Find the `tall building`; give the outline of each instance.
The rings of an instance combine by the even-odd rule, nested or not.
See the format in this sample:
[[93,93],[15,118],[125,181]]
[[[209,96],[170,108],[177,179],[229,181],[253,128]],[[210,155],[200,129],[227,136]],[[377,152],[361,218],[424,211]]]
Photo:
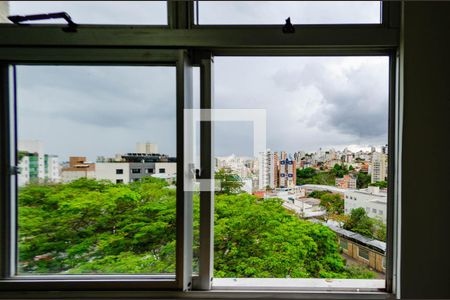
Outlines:
[[35,140],[20,140],[18,147],[18,157],[20,173],[18,177],[18,182],[19,186],[22,186],[32,182],[59,182],[60,178],[60,174],[58,156],[54,155],[45,154],[43,150],[43,145],[41,141]]
[[281,159],[279,162],[278,182],[278,186],[282,188],[294,188],[296,185],[296,162],[294,158],[292,156],[288,155],[284,152],[282,152]]
[[373,152],[372,155],[372,159],[370,167],[371,177],[371,182],[374,183],[380,181],[385,181],[387,176],[387,155],[377,152]]
[[136,146],[136,152],[138,153],[153,154],[157,154],[158,152],[158,148],[157,144],[149,143],[137,143]]
[[278,154],[274,153],[268,148],[267,151],[260,153],[259,160],[259,184],[258,186],[261,191],[267,188],[271,188],[272,189],[277,187],[277,168]]

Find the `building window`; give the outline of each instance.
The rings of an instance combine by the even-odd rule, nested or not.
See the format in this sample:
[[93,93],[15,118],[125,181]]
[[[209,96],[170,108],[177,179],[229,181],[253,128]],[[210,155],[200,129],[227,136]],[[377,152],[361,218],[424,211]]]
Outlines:
[[344,239],[340,238],[340,247],[343,249],[348,250],[348,241]]
[[152,168],[148,168],[147,170],[146,168],[146,173],[149,174],[153,174],[154,173],[154,169]]
[[160,168],[159,171],[159,173],[165,173],[165,168]]
[[135,174],[140,174],[141,173],[141,169],[137,168],[133,168],[135,169],[132,169],[132,173]]
[[116,169],[116,174],[123,174],[123,169]]
[[373,208],[372,209],[372,213],[376,214],[377,213],[377,209]]
[[120,184],[124,182],[123,179],[116,179],[116,184]]
[[358,256],[367,260],[369,260],[369,251],[366,249],[360,246],[358,248]]

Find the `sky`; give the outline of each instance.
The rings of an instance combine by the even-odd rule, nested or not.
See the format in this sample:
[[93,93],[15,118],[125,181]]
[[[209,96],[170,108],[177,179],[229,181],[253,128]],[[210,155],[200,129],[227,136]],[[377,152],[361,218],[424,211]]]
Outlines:
[[[388,90],[388,57],[215,57],[215,108],[261,108],[267,110],[267,144],[272,150],[293,152],[298,150],[313,151],[323,148],[341,149],[348,145],[365,146],[387,144]],[[159,145],[160,152],[175,155],[176,134],[175,125],[175,69],[170,67],[38,66],[19,66],[17,70],[18,104],[18,139],[37,139],[43,142],[46,153],[60,155],[64,161],[69,155],[87,156],[89,160],[95,160],[97,156],[112,156],[117,153],[134,152],[136,142],[153,142]],[[165,4],[144,2],[131,4],[93,1],[88,5],[77,3],[45,3],[21,1],[10,3],[11,14],[21,14],[66,11],[79,23],[165,24],[166,20],[164,13]],[[290,12],[294,23],[296,17],[306,24],[322,19],[330,20],[331,14],[326,10],[316,8],[304,13],[317,4],[308,4],[298,11],[298,7],[286,7],[297,3],[278,5],[253,5],[252,12],[242,3],[229,3],[217,10],[212,3],[205,2],[200,5],[200,23],[222,22],[234,18],[240,22],[251,23],[263,18],[271,23]],[[215,155],[222,156],[232,154],[252,156],[252,124],[248,122],[232,123],[218,122],[215,129]],[[374,8],[370,13],[357,2],[333,8],[339,19],[352,18],[376,21],[378,16]],[[198,79],[194,86],[198,101]]]

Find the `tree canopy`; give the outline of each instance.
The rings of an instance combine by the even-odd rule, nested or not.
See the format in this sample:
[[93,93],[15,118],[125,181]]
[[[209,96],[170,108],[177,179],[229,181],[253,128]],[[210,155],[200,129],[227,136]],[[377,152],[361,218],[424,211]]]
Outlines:
[[215,178],[220,184],[220,191],[217,192],[219,193],[230,194],[236,194],[241,192],[241,188],[243,184],[239,176],[232,171],[231,169],[227,168],[220,168],[215,174]]
[[356,232],[368,237],[373,238],[384,241],[386,240],[386,226],[380,219],[370,218],[367,214],[364,208],[357,208],[351,210],[350,216],[344,224],[343,228],[351,231]]
[[[86,179],[82,179],[66,184],[34,184],[21,188],[19,194],[19,272],[32,274],[67,273],[73,274],[94,273],[175,273],[176,193],[163,179],[146,178],[127,185]],[[216,195],[215,226],[215,256],[214,261],[215,277],[274,277],[371,278],[375,275],[370,271],[347,267],[341,256],[335,233],[325,226],[301,220],[283,208],[281,199],[261,199],[248,194],[223,194]],[[198,233],[198,211],[195,211],[194,231]]]

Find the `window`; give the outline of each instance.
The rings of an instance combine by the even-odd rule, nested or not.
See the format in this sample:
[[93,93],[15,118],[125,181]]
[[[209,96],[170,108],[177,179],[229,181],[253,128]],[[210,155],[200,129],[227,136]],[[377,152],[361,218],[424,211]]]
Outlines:
[[363,258],[367,260],[369,260],[369,251],[367,249],[360,246],[358,248],[358,253],[359,257]]
[[[2,243],[15,245],[20,257],[12,248],[9,262],[19,261],[19,272],[15,273],[1,265],[0,287],[7,286],[18,277],[28,276],[45,284],[41,287],[56,291],[62,286],[76,290],[86,284],[94,289],[165,290],[213,290],[230,284],[237,286],[245,279],[263,289],[282,290],[286,287],[261,285],[261,276],[294,290],[311,289],[305,282],[322,282],[333,292],[337,281],[327,282],[318,275],[344,277],[332,272],[345,272],[346,263],[338,263],[335,269],[323,260],[324,273],[308,268],[315,254],[321,259],[319,238],[329,238],[333,246],[328,248],[340,255],[338,242],[331,226],[310,222],[305,214],[322,214],[328,212],[315,203],[321,199],[302,201],[292,196],[302,184],[335,183],[335,178],[321,174],[342,163],[347,167],[351,163],[340,157],[321,159],[331,154],[319,148],[352,145],[346,138],[360,136],[358,143],[365,144],[364,136],[348,129],[361,118],[341,114],[339,107],[353,113],[368,106],[357,101],[370,99],[365,92],[341,93],[336,102],[327,102],[334,89],[345,86],[351,92],[362,86],[369,90],[387,77],[389,66],[387,57],[397,49],[396,30],[383,20],[383,26],[371,26],[380,23],[380,3],[375,1],[375,18],[352,19],[356,14],[339,17],[337,8],[335,15],[319,16],[315,13],[292,16],[293,24],[330,24],[326,26],[304,26],[293,35],[284,36],[272,26],[212,26],[199,31],[191,14],[193,3],[188,1],[172,1],[163,4],[169,17],[162,22],[167,28],[143,26],[80,26],[80,34],[68,34],[56,26],[29,25],[25,26],[0,25],[1,43],[0,60],[17,67],[17,138],[45,139],[45,153],[58,154],[64,162],[69,160],[68,152],[88,157],[76,170],[65,170],[73,181],[66,183],[75,189],[77,184],[92,183],[93,178],[104,179],[102,188],[58,195],[69,201],[75,196],[77,200],[73,208],[80,213],[66,222],[54,221],[62,227],[72,225],[82,234],[97,233],[94,218],[107,218],[110,211],[136,208],[136,213],[120,224],[111,219],[101,237],[92,236],[84,243],[61,237],[67,253],[56,247],[27,256],[29,232],[44,231],[35,218],[29,218],[34,208],[27,204],[27,188],[19,189],[18,224],[12,218],[0,219],[2,229],[19,228],[17,244],[13,235],[1,235]],[[196,142],[183,132],[190,125],[183,114],[191,105],[191,70],[194,66],[200,70],[201,107],[226,110],[259,108],[260,103],[267,104],[268,143],[276,145],[266,157],[263,176],[259,177],[259,154],[231,151],[252,147],[253,123],[245,120],[230,124],[225,121],[202,122],[200,138],[200,166],[188,160],[190,143]],[[223,13],[223,19],[241,17],[237,14],[226,16],[225,9],[214,9],[223,3],[199,2],[199,26],[226,23],[207,11]],[[274,13],[260,18],[242,18],[233,24],[282,24],[286,16],[284,12],[278,14]],[[38,182],[45,167],[38,166],[39,160],[31,154],[22,161],[28,161],[31,182]],[[386,287],[383,280],[359,280],[358,291],[378,292]],[[107,24],[103,17],[91,15],[98,10],[86,10],[94,20],[84,20],[73,11],[68,11],[77,23]],[[16,141],[5,129],[0,136],[0,155],[7,153],[4,145],[14,147]],[[0,95],[1,116],[11,116],[10,127],[15,121],[3,89]],[[215,196],[211,188],[203,191],[201,180],[217,177],[221,183]],[[2,170],[0,192],[4,193],[17,178]],[[355,76],[367,64],[379,68],[381,76]],[[147,142],[158,143],[159,152],[138,151],[133,145]],[[370,113],[384,112],[385,105],[374,101],[370,107]],[[1,216],[13,216],[14,210],[4,204],[2,193]],[[304,203],[301,213],[287,213],[287,204],[298,205]],[[35,99],[44,88],[47,92],[34,107],[28,99]],[[60,69],[59,76],[49,76],[46,70],[38,68]],[[293,223],[273,227],[273,220],[289,220]],[[196,173],[198,181],[190,189],[185,187]],[[360,81],[334,79],[351,74]],[[272,258],[285,250],[289,251],[284,260]],[[307,244],[315,253],[297,251]],[[79,128],[67,129],[70,122],[80,122]],[[304,182],[298,171],[311,172]],[[370,135],[370,142],[378,143],[380,135]],[[121,15],[116,13],[114,24],[122,24]],[[384,129],[385,116],[375,123]],[[225,218],[230,211],[242,218]],[[252,228],[257,233],[267,229],[268,235],[252,234]],[[350,280],[345,290],[356,291]],[[199,243],[191,244],[191,236],[198,236]],[[123,249],[109,254],[109,246]],[[9,166],[15,157],[2,158]],[[101,127],[99,133],[89,130],[91,126]],[[0,72],[0,83],[7,83],[4,74]],[[15,204],[15,194],[11,191],[10,204]],[[79,218],[86,210],[89,214],[85,220]],[[334,26],[330,23],[353,24],[349,26]],[[191,250],[194,257],[194,268],[190,264]],[[266,92],[277,88],[277,96]],[[293,267],[291,271],[282,268],[286,264]],[[32,120],[33,128],[22,120]],[[260,177],[268,184],[260,187]],[[320,86],[317,79],[327,76]],[[283,145],[296,142],[292,149]],[[77,274],[77,281],[70,280],[72,274]],[[198,273],[193,281],[191,269]],[[313,231],[320,236],[308,238]],[[280,217],[266,222],[274,214]],[[68,256],[76,260],[66,264]],[[307,144],[317,138],[317,145]],[[240,266],[242,273],[237,273],[235,266]],[[124,213],[116,213],[115,217],[122,218]],[[248,230],[251,234],[234,234]],[[72,139],[72,134],[85,138]],[[331,40],[329,32],[337,33]],[[273,193],[282,200],[272,199]],[[346,101],[349,95],[356,101]],[[59,148],[54,146],[59,136]],[[189,223],[193,213],[193,226]]]
[[348,250],[348,241],[344,239],[340,238],[340,247],[343,249]]
[[198,16],[199,24],[203,25],[242,24],[275,24],[280,25],[285,23],[285,19],[289,16],[293,24],[342,24],[371,23],[376,24],[381,22],[381,14],[380,1],[288,1],[198,1]]
[[[58,12],[67,12],[75,23],[82,24],[140,24],[145,25],[149,24],[156,25],[167,25],[167,5],[166,1],[113,1],[108,2],[100,1],[9,1],[9,15],[27,15]],[[61,18],[52,20],[38,21],[38,23],[66,23]]]
[[[132,274],[173,276],[175,272],[176,222],[176,189],[168,189],[169,184],[162,179],[149,178],[136,190],[140,178],[132,178],[117,165],[132,165],[143,158],[133,155],[137,143],[148,138],[150,128],[159,127],[151,135],[161,148],[166,150],[164,159],[173,158],[176,141],[175,126],[175,71],[174,67],[70,66],[16,65],[18,154],[34,153],[38,160],[43,160],[32,181],[24,176],[18,188],[18,241],[16,246],[18,256],[15,276],[33,276],[52,275],[56,276],[112,274]],[[153,206],[152,201],[160,201],[164,208],[163,214],[155,206],[150,214],[144,208]],[[49,163],[64,164],[60,172],[50,172]],[[131,174],[141,174],[141,168],[131,168]],[[156,193],[150,200],[146,193]],[[35,189],[41,190],[43,194],[39,197]],[[150,154],[143,159],[154,159]],[[161,112],[156,108],[164,106]],[[133,123],[128,117],[133,115]],[[123,106],[124,101],[130,105]]]
[[[326,272],[329,278],[358,279],[356,267],[343,263],[347,258],[339,249],[338,236],[343,233],[337,224],[345,217],[345,209],[352,210],[345,202],[340,189],[335,192],[335,179],[350,174],[349,166],[353,164],[359,168],[363,167],[363,163],[341,162],[340,157],[349,157],[360,152],[368,156],[371,150],[363,145],[372,141],[373,135],[364,124],[370,119],[381,124],[376,133],[378,145],[385,145],[387,140],[389,62],[387,57],[276,57],[272,56],[244,57],[215,56],[214,61],[214,107],[218,112],[229,113],[228,122],[225,115],[214,123],[214,157],[216,164],[215,178],[220,184],[215,193],[215,243],[213,284],[222,282],[222,278],[233,278],[246,280],[256,278],[320,279],[320,272]],[[330,231],[330,240],[324,237],[311,237],[317,251],[310,248],[304,250],[307,255],[301,259],[291,260],[282,266],[275,264],[294,258],[303,246],[289,248],[284,245],[298,243],[304,245],[307,234],[300,234],[302,228],[307,231],[317,227]],[[303,157],[305,152],[312,154],[311,169],[297,169],[297,157]],[[342,268],[327,269],[325,255],[336,255],[343,261]],[[308,268],[319,261],[323,269],[302,273],[301,268]],[[320,247],[325,241],[335,246],[331,252]],[[360,260],[358,266],[372,275],[377,276]],[[257,139],[262,135],[259,130],[264,130],[266,140],[261,147]],[[347,234],[357,234],[358,227],[345,228]],[[377,111],[377,118],[368,114],[368,105]],[[319,216],[331,222],[311,221],[312,216]],[[305,185],[317,190],[307,193]],[[258,123],[262,110],[264,122]],[[349,196],[353,201],[362,197]],[[356,217],[364,220],[370,216]],[[289,197],[298,200],[291,203]],[[372,212],[368,206],[366,213]]]

